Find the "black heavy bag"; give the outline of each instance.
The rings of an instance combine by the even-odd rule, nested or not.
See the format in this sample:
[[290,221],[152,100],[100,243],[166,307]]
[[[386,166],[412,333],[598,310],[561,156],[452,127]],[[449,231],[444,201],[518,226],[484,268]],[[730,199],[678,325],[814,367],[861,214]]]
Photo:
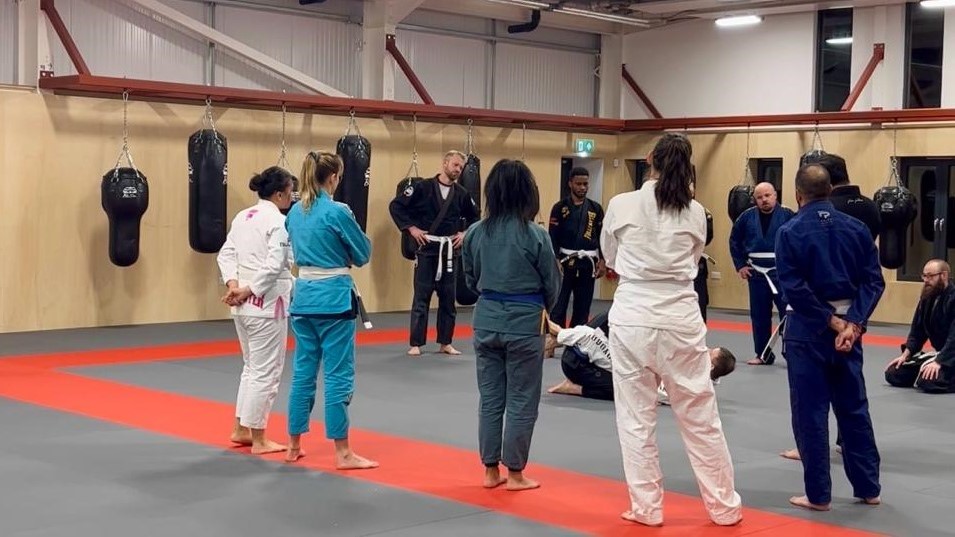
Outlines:
[[[409,260],[415,260],[418,247],[417,243],[413,237],[406,231],[401,231],[400,245],[402,256]],[[406,177],[397,183],[396,193],[396,197],[405,195],[410,196],[415,184],[423,180],[421,177]]]
[[874,200],[879,208],[882,226],[879,238],[879,252],[880,264],[886,269],[898,269],[904,265],[906,254],[906,231],[908,227],[915,219],[917,215],[917,200],[908,189],[900,186],[887,186],[879,189],[874,196]]
[[368,209],[371,151],[370,143],[362,135],[344,135],[338,142],[336,152],[343,159],[344,171],[334,195],[335,200],[344,203],[350,207],[362,231],[366,231]]
[[827,153],[820,149],[811,149],[802,155],[799,162],[799,166],[801,167],[807,164],[811,164],[818,163],[821,159],[823,157],[827,155]]
[[191,134],[188,143],[189,189],[189,242],[192,249],[201,253],[217,253],[225,242],[227,234],[227,140],[221,133],[211,129],[204,129]]
[[753,185],[746,185],[740,184],[731,188],[728,197],[728,213],[733,223],[743,212],[751,207],[755,206],[754,189]]
[[148,185],[146,177],[136,169],[123,167],[111,170],[102,177],[101,188],[101,204],[108,217],[109,223],[109,255],[111,262],[118,266],[125,267],[133,264],[138,260],[139,250],[140,222],[148,207]]
[[705,212],[706,220],[706,232],[705,245],[709,245],[714,237],[714,223],[712,214],[709,210],[704,208]]
[[476,206],[478,214],[480,214],[481,204],[481,186],[480,167],[481,163],[480,158],[473,154],[469,154],[466,161],[460,177],[459,182],[468,192],[471,196]]

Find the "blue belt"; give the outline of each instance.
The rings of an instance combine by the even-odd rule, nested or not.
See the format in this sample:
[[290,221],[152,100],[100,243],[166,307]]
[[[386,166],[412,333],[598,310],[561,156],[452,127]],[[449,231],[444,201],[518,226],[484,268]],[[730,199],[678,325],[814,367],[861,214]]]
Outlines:
[[489,291],[482,291],[480,297],[485,299],[503,302],[516,302],[537,305],[543,308],[545,305],[543,296],[539,293],[527,294],[512,294]]

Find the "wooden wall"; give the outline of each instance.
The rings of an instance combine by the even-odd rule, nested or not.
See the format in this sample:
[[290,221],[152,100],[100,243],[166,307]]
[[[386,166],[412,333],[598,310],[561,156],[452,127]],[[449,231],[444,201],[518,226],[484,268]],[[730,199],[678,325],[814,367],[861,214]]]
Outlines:
[[[120,100],[54,96],[19,90],[0,91],[0,332],[216,319],[228,318],[228,310],[217,301],[221,291],[214,254],[198,254],[188,247],[186,140],[201,125],[202,107],[131,101],[129,109],[130,145],[136,164],[150,179],[150,205],[142,223],[140,260],[130,268],[113,267],[107,256],[107,219],[100,205],[100,179],[114,165],[121,146],[122,104]],[[373,148],[368,232],[374,247],[372,263],[355,274],[371,312],[407,310],[410,306],[412,265],[399,255],[398,234],[386,210],[397,183],[409,169],[414,142],[411,121],[358,118],[359,127]],[[747,309],[746,285],[735,276],[726,246],[731,225],[726,214],[727,190],[741,179],[747,139],[744,133],[690,134],[699,175],[698,198],[715,216],[715,239],[707,250],[717,261],[721,280],[710,280],[712,308]],[[246,182],[253,173],[277,162],[282,115],[277,112],[216,108],[216,124],[229,141],[229,216],[256,201]],[[574,134],[528,130],[523,150],[521,129],[475,127],[475,152],[481,157],[484,175],[499,158],[524,158],[537,177],[542,196],[541,224],[559,195],[560,157],[572,153]],[[893,133],[872,128],[822,132],[825,149],[846,156],[852,180],[869,196],[886,182]],[[604,158],[603,205],[612,195],[632,188],[623,160],[644,157],[657,137],[652,133],[594,137],[597,149],[593,157]],[[296,174],[307,149],[332,150],[348,124],[345,117],[289,114],[286,126],[291,165]],[[783,204],[796,207],[792,185],[800,155],[811,145],[812,132],[763,132],[750,135],[750,157],[784,158]],[[427,176],[437,172],[444,151],[465,148],[466,126],[418,122],[417,139],[420,173]],[[898,156],[947,156],[955,128],[918,127],[898,131]],[[895,271],[884,271],[889,285],[874,320],[909,323],[921,283],[896,281]],[[602,298],[611,298],[613,286],[603,285]]]
[[[124,269],[110,264],[107,249],[108,220],[100,205],[100,177],[115,165],[122,142],[122,102],[118,100],[42,95],[21,90],[0,90],[0,256],[0,332],[217,319],[228,318],[228,309],[217,300],[222,292],[214,255],[193,252],[188,245],[186,140],[200,126],[204,107],[158,103],[129,102],[129,142],[136,165],[149,178],[150,205],[142,220],[140,258],[133,266]],[[400,256],[397,231],[386,209],[397,184],[409,168],[414,141],[411,121],[357,119],[362,133],[373,144],[368,232],[373,244],[373,261],[355,274],[370,312],[408,310],[411,303],[412,264]],[[217,108],[214,113],[218,129],[229,139],[229,216],[256,201],[247,185],[251,174],[277,162],[281,129],[281,112]],[[527,130],[523,152],[538,181],[542,198],[542,223],[559,195],[560,157],[573,151],[573,134]],[[288,114],[287,137],[292,172],[297,173],[307,150],[332,150],[348,125],[346,117]],[[417,123],[418,170],[425,176],[437,173],[445,150],[464,149],[467,126]],[[484,176],[497,159],[522,157],[521,129],[474,128],[476,153],[481,157]],[[596,156],[611,160],[616,154],[617,136],[586,136],[596,140]],[[605,197],[625,188],[624,170],[605,168]]]

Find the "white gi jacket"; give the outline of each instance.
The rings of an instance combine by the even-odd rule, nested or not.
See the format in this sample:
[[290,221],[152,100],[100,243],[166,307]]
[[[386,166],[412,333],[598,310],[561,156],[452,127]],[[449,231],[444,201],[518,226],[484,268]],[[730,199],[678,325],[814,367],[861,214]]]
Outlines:
[[293,282],[290,267],[293,261],[289,238],[285,225],[285,217],[273,202],[261,199],[257,204],[239,212],[233,220],[226,240],[217,257],[223,283],[237,279],[240,288],[248,286],[253,294],[244,304],[231,308],[232,315],[273,318],[286,318]]
[[578,350],[589,358],[590,362],[600,368],[610,372],[612,368],[608,340],[602,329],[584,325],[560,330],[556,337],[558,344],[565,346],[576,346]]
[[704,207],[694,200],[687,211],[659,213],[656,206],[655,180],[646,182],[640,190],[614,196],[608,205],[601,237],[601,246],[607,267],[613,269],[619,276],[619,285],[608,317],[612,325],[636,326],[685,332],[692,325],[696,331],[703,322],[693,284],[705,244],[706,232],[706,219]]

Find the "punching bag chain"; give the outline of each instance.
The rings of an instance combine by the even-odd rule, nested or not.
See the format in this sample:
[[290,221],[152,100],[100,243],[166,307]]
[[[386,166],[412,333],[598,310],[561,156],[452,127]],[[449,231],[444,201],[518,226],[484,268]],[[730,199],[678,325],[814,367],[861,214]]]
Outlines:
[[124,90],[122,95],[123,99],[123,144],[114,169],[114,177],[118,176],[118,170],[123,157],[125,157],[130,167],[138,171],[133,161],[132,155],[129,150],[128,137],[128,98],[129,94],[128,90]]
[[822,141],[821,134],[820,134],[818,122],[817,122],[814,129],[813,139],[811,149],[817,149],[820,151],[824,152],[824,147]]
[[739,184],[755,184],[750,165],[750,142],[751,132],[749,129],[749,125],[747,125],[746,140],[746,149],[744,161],[744,168],[742,178]]
[[469,118],[467,122],[468,127],[467,134],[466,150],[468,155],[474,154],[474,147],[473,140],[472,127],[473,121]]
[[280,154],[277,165],[282,168],[289,169],[289,163],[287,159],[286,130],[286,117],[287,111],[286,104],[282,103],[282,120],[281,141]]
[[890,158],[890,170],[887,184],[894,183],[895,186],[902,187],[903,185],[900,177],[897,154],[897,127],[893,129],[893,150],[892,155]]
[[526,123],[522,123],[522,142],[521,161],[525,161],[525,152],[526,144],[525,146],[526,130]]
[[411,165],[405,177],[420,177],[417,164],[417,160],[418,156],[417,151],[417,119],[416,114],[413,114],[413,122],[412,126],[413,130],[413,151]]
[[207,97],[205,101],[206,106],[205,111],[203,117],[203,125],[209,127],[213,131],[213,135],[218,139],[218,135],[215,124],[213,114],[212,102],[211,97]]

